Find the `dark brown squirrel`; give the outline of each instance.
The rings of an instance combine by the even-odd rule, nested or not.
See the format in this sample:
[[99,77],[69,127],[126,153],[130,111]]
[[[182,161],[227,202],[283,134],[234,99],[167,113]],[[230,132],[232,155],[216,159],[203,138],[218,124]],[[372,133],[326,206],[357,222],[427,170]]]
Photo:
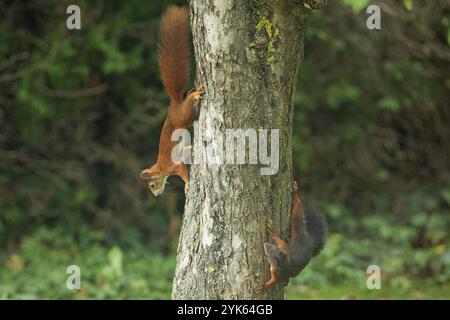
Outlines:
[[302,204],[298,187],[296,182],[293,183],[294,198],[291,215],[291,222],[290,239],[289,244],[279,237],[270,225],[269,232],[275,244],[264,243],[264,249],[270,265],[271,278],[262,285],[257,291],[262,292],[268,287],[281,282],[285,285],[289,283],[289,278],[297,276],[308,264],[312,257],[316,256],[323,248],[326,242],[327,230],[326,222],[324,216],[318,213],[311,208],[304,209]]
[[164,190],[167,178],[172,175],[177,175],[181,177],[185,183],[185,193],[189,185],[189,179],[187,167],[185,163],[175,164],[172,159],[172,150],[178,143],[178,141],[171,141],[172,134],[176,129],[190,127],[193,121],[195,112],[194,105],[196,101],[203,99],[203,87],[201,86],[183,94],[189,78],[189,53],[190,49],[189,42],[188,12],[185,8],[174,6],[170,6],[161,18],[159,52],[159,62],[161,77],[166,91],[170,98],[170,104],[168,108],[168,114],[163,126],[160,136],[159,147],[159,151],[156,163],[148,168],[143,170],[140,175],[142,179],[146,180],[151,191],[156,196],[160,195]]

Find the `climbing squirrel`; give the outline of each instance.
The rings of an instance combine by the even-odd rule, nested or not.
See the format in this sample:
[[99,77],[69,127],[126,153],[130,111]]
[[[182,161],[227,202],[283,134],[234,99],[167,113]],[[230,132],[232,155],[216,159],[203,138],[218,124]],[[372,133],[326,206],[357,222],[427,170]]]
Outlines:
[[178,142],[171,140],[172,133],[177,129],[190,127],[194,119],[194,102],[203,98],[203,88],[202,86],[184,93],[189,77],[189,53],[190,49],[189,42],[188,11],[184,8],[174,6],[170,6],[161,18],[160,31],[159,54],[159,63],[161,76],[164,87],[170,99],[170,104],[168,108],[168,114],[161,131],[159,145],[159,151],[156,163],[148,168],[143,170],[140,175],[142,179],[146,180],[152,193],[157,196],[163,193],[168,176],[177,175],[181,177],[185,183],[185,192],[187,192],[189,180],[187,167],[185,163],[175,164],[171,158],[172,150]]
[[271,278],[262,285],[257,291],[261,293],[268,287],[281,282],[285,285],[289,283],[289,278],[297,276],[307,265],[312,257],[316,256],[320,252],[324,246],[326,241],[327,229],[325,218],[320,214],[308,207],[304,210],[301,200],[299,191],[296,181],[293,185],[294,198],[291,215],[291,221],[290,240],[289,244],[279,237],[270,225],[269,232],[275,244],[264,243],[264,249],[270,265]]

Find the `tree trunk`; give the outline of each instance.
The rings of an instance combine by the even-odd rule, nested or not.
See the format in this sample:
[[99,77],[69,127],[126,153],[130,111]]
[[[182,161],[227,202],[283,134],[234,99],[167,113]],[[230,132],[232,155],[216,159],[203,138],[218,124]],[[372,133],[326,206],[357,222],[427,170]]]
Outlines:
[[172,299],[283,299],[283,285],[276,285],[260,295],[255,290],[270,277],[269,268],[262,244],[270,242],[267,230],[268,223],[272,223],[276,231],[284,237],[288,236],[291,202],[292,164],[292,147],[293,91],[303,54],[303,35],[306,14],[304,5],[285,0],[276,1],[222,0],[191,0],[191,17],[198,83],[205,87],[205,98],[200,107],[198,127],[203,132],[201,141],[197,130],[194,136],[194,162],[200,158],[197,146],[220,147],[217,131],[225,135],[225,129],[279,129],[279,171],[273,175],[261,175],[261,164],[193,164],[190,171],[190,187],[187,197],[178,251],[176,272],[173,284]]

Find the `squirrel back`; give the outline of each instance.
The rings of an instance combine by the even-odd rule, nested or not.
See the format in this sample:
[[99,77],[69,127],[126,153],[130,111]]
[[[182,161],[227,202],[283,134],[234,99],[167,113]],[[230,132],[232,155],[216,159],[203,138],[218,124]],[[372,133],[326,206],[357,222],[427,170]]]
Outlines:
[[188,22],[189,12],[184,8],[171,5],[163,15],[161,19],[160,32],[159,55],[159,63],[163,84],[172,102],[179,102],[183,101],[183,93],[188,82],[189,76],[189,54],[190,50],[189,41],[189,31]]
[[324,216],[313,208],[308,206],[305,206],[306,225],[308,234],[311,240],[312,256],[317,256],[324,247],[326,242],[327,234],[327,225]]
[[312,207],[303,205],[296,181],[294,184],[294,197],[291,218],[291,229],[290,242],[291,244],[298,243],[308,243],[311,250],[311,257],[316,256],[323,248],[325,246],[327,234],[327,225],[324,216],[313,208]]
[[[326,221],[323,215],[311,207],[300,205],[300,208],[295,210],[291,220],[292,228],[296,228],[296,233],[292,234],[289,246],[289,255],[286,274],[290,277],[294,277],[308,265],[311,258],[319,254],[325,245],[327,236],[327,228]],[[299,216],[296,219],[295,216]]]

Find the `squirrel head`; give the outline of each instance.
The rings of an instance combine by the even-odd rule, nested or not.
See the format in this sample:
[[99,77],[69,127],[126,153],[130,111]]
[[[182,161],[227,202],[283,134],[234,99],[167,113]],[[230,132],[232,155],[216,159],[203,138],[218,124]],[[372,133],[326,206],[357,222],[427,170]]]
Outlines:
[[166,176],[162,176],[159,174],[155,172],[157,172],[156,168],[152,167],[151,168],[145,169],[141,172],[140,177],[142,179],[147,181],[148,186],[150,190],[154,196],[157,196],[163,193],[165,188],[166,181],[168,177]]
[[272,244],[266,243],[264,245],[264,249],[270,265],[272,267],[281,271],[279,274],[286,274],[288,273],[284,271],[288,268],[289,262],[289,257],[284,253],[282,251],[278,246]]

